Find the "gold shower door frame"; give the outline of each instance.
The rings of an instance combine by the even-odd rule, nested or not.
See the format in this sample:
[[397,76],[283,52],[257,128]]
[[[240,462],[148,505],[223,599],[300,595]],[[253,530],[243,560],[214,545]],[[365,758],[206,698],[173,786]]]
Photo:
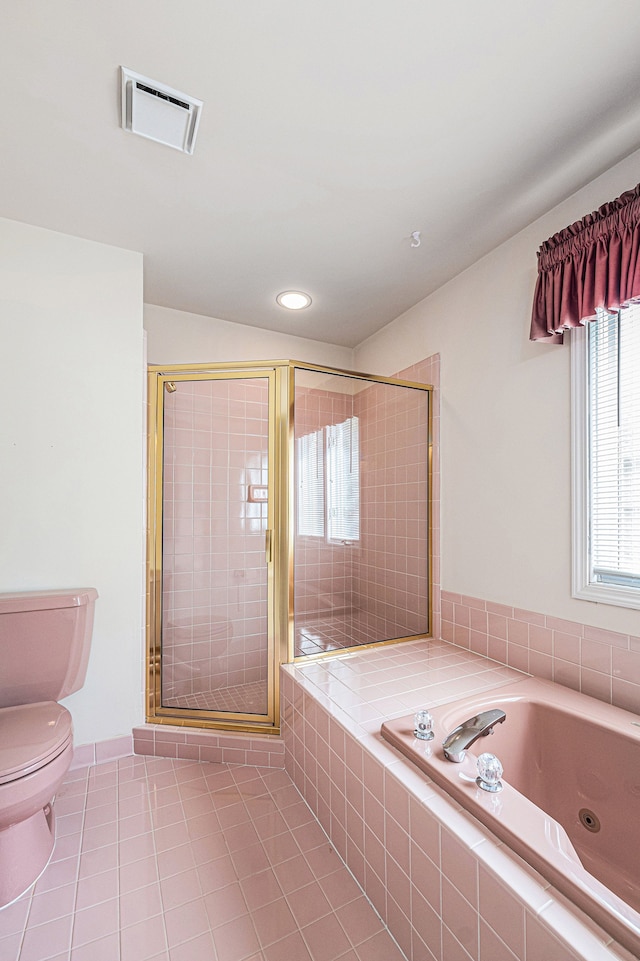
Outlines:
[[[214,365],[149,367],[148,395],[149,407],[148,498],[147,689],[147,720],[154,723],[266,733],[278,733],[279,727],[278,664],[285,659],[281,650],[276,651],[276,637],[282,634],[276,630],[276,599],[281,579],[278,569],[277,534],[281,512],[276,496],[282,485],[278,472],[282,439],[278,432],[286,417],[277,408],[278,399],[283,393],[279,386],[284,371],[271,364]],[[267,594],[265,614],[267,641],[266,711],[257,713],[170,706],[163,697],[162,648],[163,604],[164,402],[167,390],[182,383],[238,380],[249,381],[254,379],[268,382],[268,450],[267,517],[264,546],[265,554]]]
[[[310,659],[306,657],[294,657],[294,534],[295,528],[294,465],[294,404],[295,370],[300,369],[372,382],[420,389],[428,394],[427,485],[428,490],[427,523],[428,538],[427,557],[428,624],[425,633],[365,644],[313,656],[322,657],[430,636],[432,628],[432,526],[431,507],[432,445],[432,388],[428,385],[289,360],[193,365],[151,365],[148,369],[148,430],[147,579],[146,613],[147,635],[147,682],[146,689],[147,721],[153,723],[259,733],[279,734],[279,666],[283,663]],[[211,380],[250,379],[254,377],[269,379],[269,394],[267,531],[265,541],[265,561],[267,565],[267,711],[262,714],[169,707],[162,702],[163,474],[164,442],[163,419],[165,393],[174,383]]]

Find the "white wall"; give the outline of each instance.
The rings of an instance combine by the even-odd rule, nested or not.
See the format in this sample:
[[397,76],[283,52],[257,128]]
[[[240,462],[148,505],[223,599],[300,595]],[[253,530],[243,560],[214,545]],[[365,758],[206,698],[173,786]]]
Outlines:
[[210,363],[264,360],[290,359],[347,369],[352,369],[353,351],[349,348],[327,344],[305,338],[292,336],[153,305],[144,305],[144,324],[148,337],[148,364]]
[[0,342],[2,346],[2,414],[0,418],[0,453],[2,485],[0,504],[0,591],[92,586],[99,591],[92,648],[85,688],[65,700],[74,718],[77,745],[130,733],[133,725],[143,720],[142,678],[143,502],[142,440],[143,432],[142,390],[143,386],[142,255],[10,221],[0,219]]
[[571,590],[570,337],[562,347],[528,341],[531,307],[537,267],[536,250],[549,236],[635,185],[640,178],[640,153],[635,153],[370,338],[355,351],[354,364],[360,370],[387,375],[437,351],[441,353],[442,523],[442,589],[626,633],[638,634],[638,612],[572,599]]

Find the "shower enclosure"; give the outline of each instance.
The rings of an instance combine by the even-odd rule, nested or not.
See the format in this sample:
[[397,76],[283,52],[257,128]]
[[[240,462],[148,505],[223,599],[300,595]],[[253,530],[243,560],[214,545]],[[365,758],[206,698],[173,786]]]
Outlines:
[[227,365],[151,367],[149,373],[148,721],[275,733],[279,727],[278,670],[280,663],[353,647],[425,636],[430,634],[430,386],[334,370],[288,360]]

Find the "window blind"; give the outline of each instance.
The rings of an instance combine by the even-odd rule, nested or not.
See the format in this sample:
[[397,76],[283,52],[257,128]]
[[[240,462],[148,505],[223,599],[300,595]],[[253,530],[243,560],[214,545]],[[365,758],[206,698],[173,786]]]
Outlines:
[[353,416],[341,423],[328,426],[297,438],[296,444],[297,458],[297,533],[302,536],[324,537],[328,540],[353,541],[358,540],[360,535],[360,461],[358,416]]
[[587,324],[588,342],[588,369],[590,453],[589,472],[590,494],[589,540],[592,583],[600,583],[640,589],[640,305],[633,305],[613,314],[600,310],[596,321]]
[[328,523],[328,536],[330,540],[348,540],[353,541],[359,539],[359,475],[360,471],[358,417],[351,417],[341,423],[327,427],[328,486],[327,491]]
[[308,536],[324,537],[325,527],[325,504],[324,431],[320,429],[297,438],[297,527],[299,535]]

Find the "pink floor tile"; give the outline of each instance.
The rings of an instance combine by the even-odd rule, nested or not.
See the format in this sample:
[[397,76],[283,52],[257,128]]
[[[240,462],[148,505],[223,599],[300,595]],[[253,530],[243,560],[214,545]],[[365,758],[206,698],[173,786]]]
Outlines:
[[17,933],[22,933],[29,913],[30,905],[30,897],[28,894],[1,910],[0,913],[0,939]]
[[243,823],[241,824],[228,827],[224,830],[224,838],[230,853],[238,851],[253,845],[257,845],[260,840],[256,831],[251,823]]
[[267,961],[302,961],[314,961],[302,936],[298,931],[291,934],[291,935],[264,948],[262,954],[256,957],[256,961],[262,961],[263,957]]
[[262,845],[272,865],[278,864],[296,857],[300,854],[300,850],[293,836],[288,832],[271,838],[262,840]]
[[121,929],[121,961],[146,961],[166,949],[166,939],[164,923],[162,917],[146,920],[125,928]]
[[170,955],[171,961],[215,961],[216,957],[215,949],[211,932],[207,931],[197,937],[182,943],[173,947]]
[[0,957],[5,961],[17,961],[19,954],[22,941],[22,933],[16,933],[6,936],[0,936]]
[[176,908],[164,911],[164,918],[169,948],[209,931],[209,920],[204,900],[200,898],[186,903]]
[[82,851],[84,852],[115,843],[118,839],[118,834],[122,839],[124,835],[116,820],[91,828],[86,826],[82,834]]
[[333,961],[348,950],[350,946],[348,938],[338,920],[334,915],[329,915],[303,928],[303,936],[314,961]]
[[[342,862],[333,847],[327,843],[325,838],[324,843],[317,847],[305,852],[305,859],[311,870],[315,879],[322,879],[342,868]],[[345,872],[344,877],[350,879],[350,875]]]
[[240,884],[236,882],[225,887],[205,897],[204,901],[209,919],[209,924],[212,929],[226,922],[250,913]]
[[[208,832],[195,839],[191,838],[191,846],[196,866],[205,863],[227,855],[229,851],[224,832],[215,830],[212,832]],[[214,824],[212,827],[214,829],[218,826]]]
[[51,862],[43,874],[36,883],[35,890],[36,895],[71,882],[75,882],[78,871],[78,858],[71,858],[63,861]]
[[231,858],[235,869],[239,878],[245,878],[265,870],[269,865],[269,860],[261,844],[255,843],[231,854]]
[[[258,817],[253,820],[253,825],[259,837],[263,840],[282,834],[288,830],[286,822],[280,813],[276,809],[266,814],[262,813]],[[251,810],[251,806],[247,805],[248,810]]]
[[74,947],[108,936],[117,931],[119,926],[118,915],[119,907],[117,899],[112,899],[76,912],[74,918],[72,943]]
[[360,961],[404,961],[404,956],[401,950],[387,931],[383,930],[374,935],[372,938],[359,945],[357,949],[357,956]]
[[[164,847],[156,848],[157,852],[158,869],[161,877],[169,877],[195,867],[195,861],[190,843],[183,843],[166,850]],[[166,841],[166,837],[162,837],[161,844]]]
[[355,880],[348,872],[341,870],[336,871],[321,878],[319,883],[331,905],[335,909],[360,897],[362,892]]
[[154,825],[154,837],[155,849],[159,852],[169,852],[181,846],[185,846],[190,839],[186,823],[182,819],[164,826]]
[[336,912],[337,917],[353,945],[356,946],[369,939],[384,929],[382,921],[374,912],[370,903],[365,897],[361,897],[340,908]]
[[121,864],[119,869],[120,887],[121,894],[127,894],[157,881],[158,877],[158,870],[155,856],[148,856],[150,857],[139,859],[127,864]]
[[72,916],[68,915],[62,918],[52,920],[44,924],[26,928],[19,961],[41,961],[51,958],[57,954],[68,952],[71,940]]
[[118,846],[115,844],[110,844],[81,854],[79,868],[79,877],[88,877],[116,867],[118,862]]
[[314,880],[314,875],[305,857],[301,854],[293,858],[282,862],[274,866],[276,876],[285,895],[293,891],[310,883]]
[[203,895],[216,891],[238,880],[239,876],[236,871],[233,862],[229,856],[225,856],[206,863],[198,867],[198,876]]
[[3,961],[336,961],[343,955],[345,961],[360,961],[361,946],[373,952],[381,924],[284,771],[139,757],[122,759],[88,771],[75,770],[59,794],[59,805],[67,805],[54,859],[33,890],[0,914],[0,956]]
[[[199,898],[202,892],[197,869],[193,867],[184,872],[161,878],[159,886],[162,897],[162,904],[166,910],[175,908],[189,901]],[[149,890],[156,888],[151,885]],[[140,896],[138,891],[136,897]]]
[[254,911],[251,915],[261,946],[265,947],[274,942],[279,941],[298,930],[298,925],[288,904],[284,897]]
[[218,961],[242,961],[259,950],[259,944],[253,923],[250,916],[238,918],[216,928],[213,932],[213,938],[218,958]]
[[276,876],[272,869],[268,869],[241,880],[240,886],[249,910],[252,911],[278,899],[283,895]]
[[300,926],[305,926],[331,913],[333,909],[329,903],[319,883],[315,882],[297,889],[287,895],[287,900]]
[[54,889],[50,892],[44,893],[33,897],[29,914],[29,925],[34,926],[46,923],[50,921],[73,913],[76,894],[76,883],[71,883]]
[[161,897],[159,884],[151,884],[136,890],[133,894],[120,896],[120,923],[122,927],[127,927],[160,915],[162,911],[163,901]]
[[120,947],[120,943],[119,934],[117,932],[109,935],[79,946],[74,946],[72,954],[73,961],[113,961],[118,958]]

